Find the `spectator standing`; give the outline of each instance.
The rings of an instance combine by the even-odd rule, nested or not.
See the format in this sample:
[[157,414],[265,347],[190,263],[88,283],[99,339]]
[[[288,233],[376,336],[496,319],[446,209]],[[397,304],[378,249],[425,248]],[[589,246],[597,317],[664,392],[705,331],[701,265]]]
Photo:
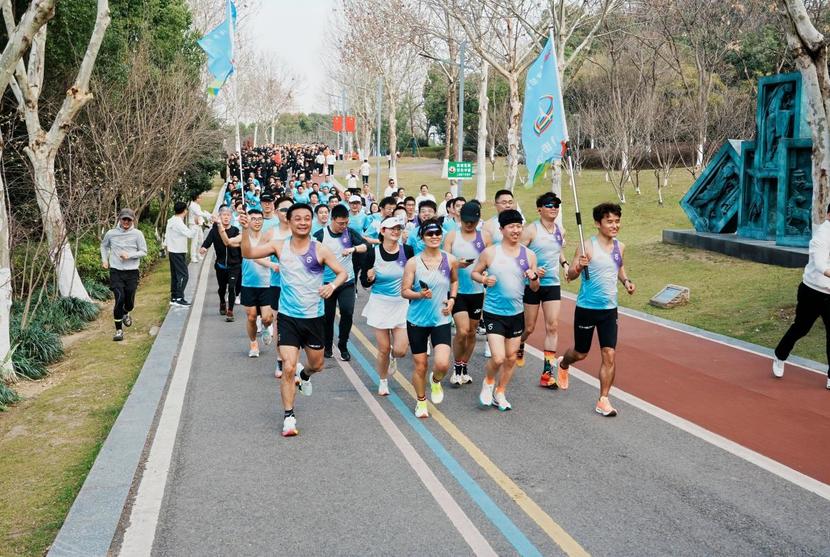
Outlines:
[[199,250],[204,239],[203,225],[211,219],[210,213],[203,211],[200,205],[201,193],[193,193],[188,208],[188,227],[195,232],[191,242],[190,250],[191,262],[195,263],[201,261]]
[[366,186],[369,182],[369,179],[371,171],[371,166],[368,161],[368,159],[364,159],[360,167],[360,174],[362,179],[362,183]]
[[429,188],[426,184],[422,184],[419,191],[420,191],[419,195],[415,198],[416,204],[416,208],[420,207],[421,202],[428,200],[432,201],[433,203],[436,202],[434,195],[429,192]]
[[118,215],[118,225],[106,233],[101,243],[100,249],[103,268],[109,270],[110,278],[110,286],[115,298],[113,313],[115,328],[114,341],[123,341],[123,331],[122,326],[131,326],[132,320],[129,314],[134,307],[135,297],[138,284],[140,259],[147,255],[147,245],[142,232],[135,227],[135,214],[130,208],[123,208]]
[[334,174],[335,166],[337,158],[333,152],[329,152],[326,156],[326,172],[327,176],[333,176]]
[[171,300],[169,304],[187,308],[190,304],[184,297],[184,291],[189,278],[186,258],[188,239],[194,238],[196,231],[187,227],[184,221],[188,208],[187,204],[181,201],[174,204],[174,215],[166,222],[165,239],[165,245],[170,263],[171,291]]

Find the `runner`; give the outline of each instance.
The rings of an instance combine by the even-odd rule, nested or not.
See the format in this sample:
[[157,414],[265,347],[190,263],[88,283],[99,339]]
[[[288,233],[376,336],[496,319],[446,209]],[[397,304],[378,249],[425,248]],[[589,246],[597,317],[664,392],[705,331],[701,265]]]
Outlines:
[[445,236],[444,250],[455,256],[458,261],[458,277],[459,281],[458,296],[453,308],[453,317],[456,329],[453,345],[454,363],[454,373],[450,379],[450,384],[458,386],[473,383],[467,367],[476,343],[476,332],[481,316],[484,297],[484,287],[471,279],[471,272],[481,253],[492,243],[488,232],[475,229],[480,220],[480,205],[476,202],[464,203],[460,210],[461,227]]
[[[486,365],[486,373],[479,400],[483,406],[496,405],[501,412],[513,408],[506,398],[506,388],[514,373],[518,351],[524,327],[523,305],[522,300],[526,279],[529,283],[529,288],[535,292],[539,289],[540,271],[536,269],[536,255],[520,243],[523,230],[521,214],[512,208],[499,212],[498,219],[502,235],[502,243],[489,247],[481,254],[471,274],[472,279],[489,287],[484,301],[483,320],[491,355]],[[499,372],[499,382],[496,387],[495,380]]]
[[[376,368],[380,378],[378,394],[383,397],[389,394],[388,381],[387,376],[398,371],[395,359],[405,356],[408,346],[406,321],[409,304],[401,296],[401,284],[406,262],[414,256],[411,247],[399,244],[403,226],[399,220],[393,217],[388,217],[381,222],[380,231],[381,242],[373,247],[363,259],[361,282],[364,287],[371,287],[371,293],[362,313],[367,319],[367,324],[375,329],[376,345],[377,349]],[[390,346],[392,359],[390,368]]]
[[[338,346],[342,360],[348,362],[351,358],[347,345],[353,321],[355,298],[354,268],[352,259],[354,253],[366,253],[368,247],[357,233],[349,227],[349,213],[344,206],[338,205],[332,208],[329,225],[315,234],[314,239],[326,246],[332,252],[339,263],[346,269],[347,278],[325,302],[325,357],[330,359],[333,355],[334,322],[336,309],[340,309],[340,316],[338,332]],[[331,283],[335,278],[334,270],[326,269],[324,279],[325,284]]]
[[392,197],[387,197],[381,200],[378,213],[372,214],[367,219],[363,235],[364,240],[368,243],[377,246],[380,242],[379,236],[381,227],[383,221],[393,216],[396,205],[396,200]]
[[314,208],[315,217],[312,226],[312,234],[316,233],[318,230],[322,230],[328,224],[329,216],[329,208],[325,204],[321,204]]
[[113,341],[123,341],[123,326],[130,327],[133,321],[129,314],[134,308],[135,296],[138,284],[140,259],[147,255],[147,246],[143,233],[134,226],[135,215],[132,209],[125,208],[119,211],[118,218],[119,224],[107,232],[102,240],[100,247],[103,268],[109,270],[110,280],[110,287],[114,295],[113,315],[115,327]]
[[428,362],[427,347],[430,340],[434,351],[432,372],[429,376],[432,403],[439,404],[444,396],[441,380],[449,370],[451,337],[450,318],[457,296],[458,280],[456,258],[440,249],[442,238],[441,226],[436,218],[423,222],[418,232],[425,245],[423,253],[407,261],[402,281],[402,297],[411,300],[407,314],[407,334],[414,362],[413,383],[417,397],[415,416],[423,419],[429,416],[425,393]]
[[503,211],[514,209],[515,201],[511,191],[503,189],[496,192],[494,199],[495,203],[496,215],[484,222],[483,228],[491,235],[494,246],[502,243],[502,232],[499,224],[498,217]]
[[[436,211],[436,206],[435,202],[427,199],[421,202],[418,211],[417,222],[422,223],[433,219]],[[425,242],[419,231],[421,225],[419,224],[409,233],[408,243],[413,249],[416,255],[420,254],[425,249]],[[436,222],[441,223],[436,218]],[[442,235],[443,237],[443,228]]]
[[[300,379],[299,390],[306,396],[312,396],[311,375],[322,370],[324,334],[323,325],[324,303],[348,278],[346,271],[329,249],[311,238],[312,211],[310,205],[296,204],[290,207],[286,214],[292,235],[286,240],[272,240],[266,243],[254,244],[252,237],[243,233],[242,250],[243,256],[256,259],[276,255],[281,261],[280,271],[282,279],[280,314],[278,320],[278,339],[284,372],[281,382],[280,390],[284,411],[282,435],[286,437],[298,435],[294,405],[296,393],[295,378],[300,349],[306,349],[307,367],[299,373]],[[325,265],[335,276],[330,283],[323,285],[323,271]],[[244,229],[248,227],[248,217],[244,215],[239,218]]]
[[[255,259],[245,258],[243,249],[241,302],[246,308],[247,321],[246,328],[250,344],[248,356],[252,358],[259,357],[260,353],[257,337],[257,315],[261,318],[264,345],[270,343],[270,337],[266,334],[268,326],[273,322],[272,305],[273,292],[270,287],[271,273],[274,264],[267,258],[259,258]],[[246,243],[246,236],[249,243],[255,246],[268,243],[271,238],[270,233],[262,233],[263,219],[262,212],[257,209],[249,209],[247,213],[239,216],[240,224],[249,223],[248,231],[242,234],[241,246]]]
[[574,265],[567,270],[567,280],[575,280],[586,266],[590,275],[588,280],[582,279],[576,303],[574,318],[574,346],[559,359],[559,369],[567,370],[573,363],[584,360],[590,350],[594,329],[596,328],[602,355],[602,361],[599,373],[600,385],[600,396],[595,408],[596,412],[610,418],[617,415],[608,398],[615,374],[615,350],[618,332],[617,315],[617,280],[621,281],[629,294],[634,294],[636,285],[628,278],[623,264],[624,244],[616,239],[621,225],[621,206],[611,203],[603,203],[593,208],[593,216],[598,233],[585,243],[585,255],[579,255],[580,249],[575,250]]
[[[213,246],[216,255],[214,265],[218,284],[219,310],[220,315],[225,316],[226,322],[234,322],[233,312],[240,274],[242,261],[239,246],[239,230],[231,224],[231,209],[223,205],[219,210],[218,214],[200,249],[200,255],[204,256],[208,248]],[[230,241],[237,237],[232,246]]]
[[553,192],[547,192],[537,198],[536,205],[540,219],[525,226],[521,242],[535,253],[541,277],[539,290],[535,292],[528,287],[524,290],[524,303],[525,328],[517,357],[517,366],[524,366],[524,354],[525,342],[535,330],[540,304],[541,304],[545,328],[544,355],[543,368],[540,378],[539,386],[552,389],[568,389],[568,372],[558,370],[556,355],[558,336],[558,322],[561,303],[559,268],[560,264],[567,269],[568,265],[562,252],[564,244],[564,234],[555,221],[559,213],[561,201]]

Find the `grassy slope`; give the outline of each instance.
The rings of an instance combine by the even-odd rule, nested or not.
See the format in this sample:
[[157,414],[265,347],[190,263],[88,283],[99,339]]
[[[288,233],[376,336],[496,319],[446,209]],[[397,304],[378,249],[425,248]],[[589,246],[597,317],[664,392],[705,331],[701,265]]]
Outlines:
[[[635,195],[631,185],[627,190],[627,202],[623,207],[623,227],[619,238],[626,244],[625,266],[639,289],[634,296],[620,295],[621,305],[773,348],[790,324],[794,312],[796,289],[802,274],[802,269],[788,269],[749,262],[705,251],[664,244],[661,240],[662,229],[692,227],[679,205],[679,200],[691,184],[691,174],[677,169],[672,176],[672,185],[664,191],[664,207],[658,206],[654,177],[650,172],[641,173],[641,196]],[[600,171],[584,171],[577,179],[580,205],[587,238],[594,230],[590,208],[603,201],[616,201],[615,194]],[[398,181],[410,193],[417,192],[417,186],[426,183],[439,201],[448,187],[435,171],[425,170],[428,160],[404,158],[399,168]],[[648,306],[648,299],[669,283],[684,285],[691,289],[691,301],[687,306],[666,310]],[[820,322],[810,334],[796,346],[795,354],[819,361],[825,361],[824,332]],[[526,217],[535,218],[535,197],[549,186],[540,182],[531,190],[517,184],[515,194]],[[572,257],[577,236],[570,187],[564,192],[563,217],[570,245],[567,249],[568,259]],[[500,161],[497,165],[497,180],[487,182],[488,199],[503,186],[504,166]],[[469,198],[475,189],[475,180],[465,182],[463,191]],[[484,207],[484,216],[491,216],[494,211],[491,202]],[[568,290],[576,292],[579,283],[565,285]]]

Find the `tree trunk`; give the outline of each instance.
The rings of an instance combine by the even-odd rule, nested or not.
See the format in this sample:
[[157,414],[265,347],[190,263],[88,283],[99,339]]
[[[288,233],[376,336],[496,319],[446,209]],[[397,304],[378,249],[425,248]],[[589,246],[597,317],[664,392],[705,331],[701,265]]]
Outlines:
[[509,124],[507,138],[508,144],[507,167],[505,184],[505,188],[513,192],[518,172],[518,158],[519,140],[518,136],[522,109],[522,104],[519,93],[518,75],[511,75],[508,80],[510,95],[510,107]]
[[562,198],[562,185],[563,163],[561,159],[553,161],[553,170],[551,178],[551,190],[557,197]]
[[33,167],[36,200],[41,214],[50,257],[55,266],[60,295],[66,297],[74,297],[88,301],[92,301],[84,287],[76,267],[74,256],[69,246],[68,237],[57,191],[55,173],[55,151],[50,152],[44,145],[36,148],[27,147],[25,151]]
[[477,170],[477,184],[475,198],[483,202],[486,198],[486,180],[487,130],[487,126],[489,103],[487,93],[489,73],[489,66],[486,62],[482,64],[478,101],[479,105],[478,112],[478,124],[477,147],[476,153],[477,157],[476,172]]
[[275,142],[275,135],[276,121],[272,121],[271,125],[270,134],[270,143],[272,146]]
[[[9,221],[5,198],[5,186],[0,175],[0,382],[10,383],[15,381],[16,377],[11,360],[10,353],[11,346],[10,341],[10,312],[12,300],[11,252]],[[0,149],[0,158],[2,158],[2,149]]]
[[253,147],[257,147],[258,137],[258,123],[255,123],[253,139]]
[[397,156],[396,158],[397,148],[397,133],[396,129],[397,123],[396,113],[397,109],[397,100],[395,96],[392,92],[392,88],[388,87],[386,88],[390,93],[388,96],[388,121],[389,133],[388,131],[389,152],[391,156],[391,164],[389,170],[389,177],[397,180],[396,172]]

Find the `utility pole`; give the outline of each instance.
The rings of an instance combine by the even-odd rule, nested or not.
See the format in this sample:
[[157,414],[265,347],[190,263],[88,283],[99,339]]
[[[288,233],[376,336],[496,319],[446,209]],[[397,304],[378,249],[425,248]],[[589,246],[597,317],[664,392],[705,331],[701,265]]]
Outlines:
[[[464,114],[465,60],[465,52],[467,41],[465,40],[460,44],[459,55],[459,83],[458,106],[458,120],[457,143],[457,161],[463,161],[464,129]],[[462,192],[462,180],[456,179],[456,196],[460,196]]]
[[346,94],[345,85],[341,89],[341,116],[343,135],[342,143],[341,148],[343,151],[343,160],[346,160],[345,154],[346,148],[346,139],[347,135],[346,128]]
[[378,77],[377,90],[377,95],[376,104],[377,108],[376,131],[376,152],[377,156],[376,183],[376,199],[380,199],[381,169],[381,113],[383,88],[381,79]]

